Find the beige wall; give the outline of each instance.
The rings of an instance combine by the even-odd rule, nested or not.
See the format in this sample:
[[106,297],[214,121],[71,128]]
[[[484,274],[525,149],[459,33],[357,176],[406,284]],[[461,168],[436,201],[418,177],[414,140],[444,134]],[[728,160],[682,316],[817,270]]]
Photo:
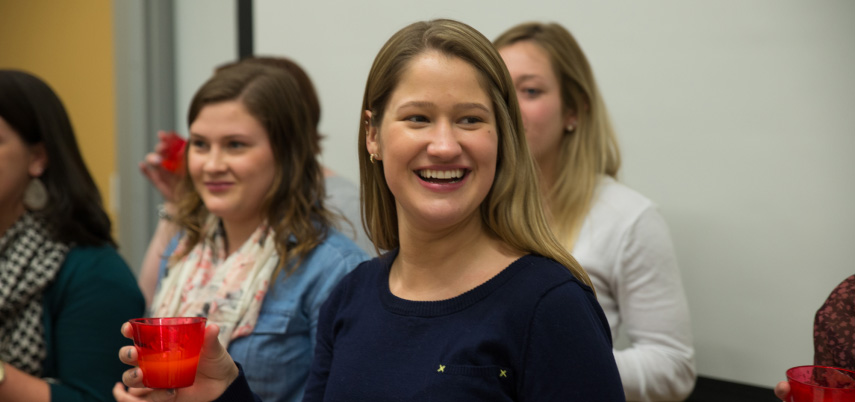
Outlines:
[[38,76],[50,84],[59,96],[68,110],[84,159],[98,186],[111,217],[115,219],[110,198],[110,177],[116,171],[115,151],[115,113],[112,2],[108,0],[0,0],[0,68],[12,68],[25,70]]

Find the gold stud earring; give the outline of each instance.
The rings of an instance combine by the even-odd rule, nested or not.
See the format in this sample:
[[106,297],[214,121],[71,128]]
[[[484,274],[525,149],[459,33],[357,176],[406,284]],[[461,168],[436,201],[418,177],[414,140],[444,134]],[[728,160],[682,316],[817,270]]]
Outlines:
[[379,160],[379,155],[372,153],[369,157],[370,162],[373,164],[377,161]]

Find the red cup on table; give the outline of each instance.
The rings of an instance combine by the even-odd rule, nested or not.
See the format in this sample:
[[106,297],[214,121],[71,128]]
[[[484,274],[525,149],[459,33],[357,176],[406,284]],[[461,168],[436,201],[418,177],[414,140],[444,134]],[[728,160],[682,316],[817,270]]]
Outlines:
[[174,131],[169,131],[165,136],[163,141],[165,146],[162,156],[161,166],[165,169],[173,173],[178,173],[183,169],[184,161],[184,154],[187,141],[181,137]]
[[786,373],[791,390],[789,400],[791,402],[834,402],[855,401],[855,372],[840,368],[821,366],[800,366],[789,369]]
[[206,318],[200,317],[171,317],[169,318],[140,318],[129,320],[132,326],[134,343],[138,352],[138,362],[143,374],[143,383],[145,387],[169,389],[187,387],[194,383],[200,352],[204,337]]

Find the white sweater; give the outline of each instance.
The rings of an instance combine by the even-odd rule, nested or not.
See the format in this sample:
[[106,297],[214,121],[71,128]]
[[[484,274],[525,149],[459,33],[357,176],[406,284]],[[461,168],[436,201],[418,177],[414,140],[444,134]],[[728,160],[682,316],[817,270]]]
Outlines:
[[649,199],[609,177],[604,177],[600,183],[590,212],[586,218],[572,253],[589,274],[596,290],[598,299],[609,321],[613,339],[617,339],[620,333],[626,333],[631,346],[614,352],[627,400],[633,401],[675,401],[685,399],[693,389],[696,376],[688,307],[667,224]]

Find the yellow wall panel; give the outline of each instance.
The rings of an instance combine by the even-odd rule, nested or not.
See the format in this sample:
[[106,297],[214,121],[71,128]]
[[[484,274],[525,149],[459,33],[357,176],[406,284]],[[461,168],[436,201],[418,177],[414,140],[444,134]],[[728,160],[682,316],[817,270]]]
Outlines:
[[25,70],[42,78],[55,90],[68,110],[84,159],[98,186],[111,217],[115,221],[114,206],[110,205],[110,177],[116,170],[115,151],[115,112],[112,0],[0,0],[0,68],[11,68]]

